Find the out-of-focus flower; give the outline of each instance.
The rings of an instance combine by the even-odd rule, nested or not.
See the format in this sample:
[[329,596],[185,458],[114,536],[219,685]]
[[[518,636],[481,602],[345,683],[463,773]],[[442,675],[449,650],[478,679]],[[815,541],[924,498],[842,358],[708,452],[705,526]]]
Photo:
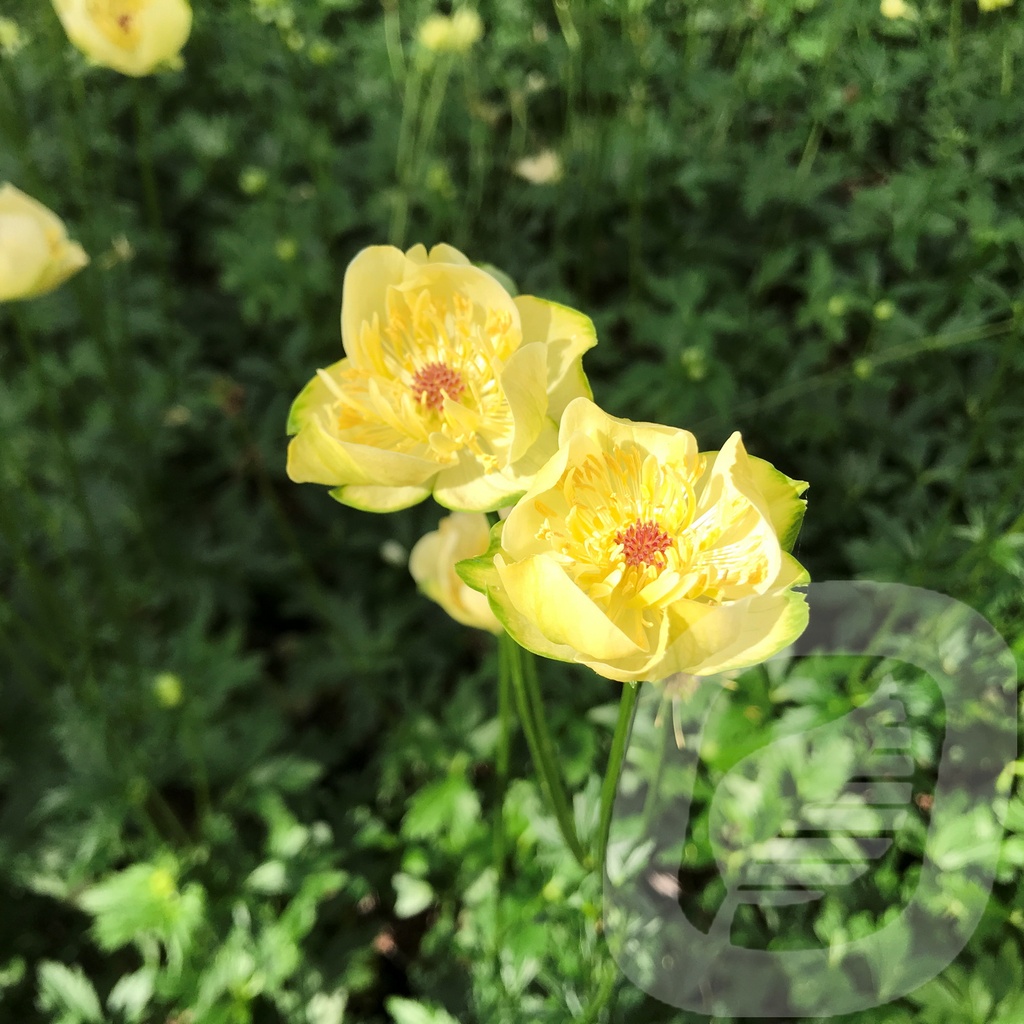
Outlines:
[[0,55],[7,57],[13,57],[26,45],[26,39],[24,34],[17,23],[10,18],[0,17]]
[[804,595],[791,588],[808,581],[807,573],[789,553],[804,513],[803,482],[795,481],[747,453],[737,432],[720,451],[700,455],[693,435],[680,429],[613,418],[584,397],[569,404],[561,421],[559,447],[505,521],[493,529],[491,546],[485,555],[459,564],[458,571],[466,583],[487,594],[498,620],[522,646],[544,656],[585,664],[602,676],[622,681],[661,680],[677,672],[708,675],[759,663],[792,642],[804,630],[809,616]]
[[558,182],[563,177],[563,166],[558,154],[551,150],[545,150],[533,156],[520,159],[515,165],[515,172],[518,176],[531,183],[538,185]]
[[412,549],[409,561],[410,572],[423,593],[438,604],[453,618],[462,624],[500,634],[503,629],[490,608],[487,598],[465,584],[456,573],[455,566],[458,561],[484,554],[489,544],[490,529],[486,515],[479,513],[454,513],[440,520],[438,529],[423,536]]
[[990,12],[1012,6],[1014,0],[978,0],[978,6],[980,11],[985,12]]
[[893,318],[896,312],[896,306],[891,300],[881,300],[874,305],[873,312],[875,318],[880,321],[887,321]]
[[275,254],[280,261],[285,263],[294,261],[298,253],[298,244],[294,238],[286,237],[278,240],[275,246]]
[[191,32],[192,12],[187,0],[51,0],[71,42],[83,53],[97,63],[126,75],[137,77],[148,75],[163,67],[180,65],[180,52]]
[[35,297],[51,291],[89,263],[88,257],[79,244],[69,240],[64,224],[52,211],[10,184],[5,184],[0,187],[0,302]]
[[558,419],[571,399],[590,394],[580,357],[597,342],[591,320],[575,310],[529,296],[512,297],[498,281],[451,246],[415,246],[406,253],[389,245],[367,248],[356,256],[345,274],[341,321],[345,358],[317,374],[294,401],[289,418],[288,475],[295,481],[331,485],[336,500],[366,510],[383,512],[411,506],[432,493],[441,505],[460,511],[490,511],[511,503],[528,488],[534,474],[556,449]]
[[456,12],[450,17],[438,14],[429,15],[418,28],[418,39],[426,50],[436,53],[450,53],[463,54],[469,51],[472,47],[483,36],[483,23],[476,11],[463,8]]
[[881,0],[880,6],[880,10],[883,16],[889,19],[909,19],[914,17],[916,13],[904,0]]
[[165,708],[173,708],[179,705],[182,699],[182,684],[180,679],[176,674],[169,672],[161,672],[154,678],[153,687],[154,694],[158,702]]

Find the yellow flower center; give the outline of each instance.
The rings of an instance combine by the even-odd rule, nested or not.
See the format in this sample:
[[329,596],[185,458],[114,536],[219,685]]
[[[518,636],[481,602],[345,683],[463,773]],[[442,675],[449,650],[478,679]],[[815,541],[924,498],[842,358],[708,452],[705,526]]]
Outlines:
[[684,597],[718,604],[738,588],[762,583],[769,568],[758,528],[762,519],[751,503],[737,494],[710,501],[705,508],[699,488],[706,464],[702,456],[689,465],[665,463],[633,446],[619,446],[588,456],[578,465],[569,467],[553,490],[534,506],[544,519],[536,536],[550,545],[566,570],[587,594],[613,612],[665,606]]
[[508,311],[481,310],[461,293],[439,296],[426,289],[411,292],[393,288],[388,294],[384,324],[377,317],[363,323],[357,349],[332,389],[337,400],[337,424],[344,440],[433,458],[444,465],[456,463],[460,451],[467,448],[489,469],[496,468],[511,442],[514,421],[498,380],[505,363],[518,346],[521,340]]
[[146,0],[86,0],[86,9],[93,22],[106,39],[115,45],[127,50],[136,47],[139,41],[138,15]]

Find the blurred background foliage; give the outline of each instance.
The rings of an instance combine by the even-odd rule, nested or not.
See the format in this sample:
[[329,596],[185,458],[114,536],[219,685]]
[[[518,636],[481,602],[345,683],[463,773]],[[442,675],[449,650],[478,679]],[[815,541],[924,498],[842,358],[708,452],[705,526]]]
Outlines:
[[[92,256],[92,266],[51,297],[0,308],[0,643],[3,653],[0,849],[0,1017],[5,1020],[152,1022],[559,1021],[601,1013],[616,1021],[691,1021],[616,979],[599,934],[600,890],[565,854],[518,743],[504,811],[513,840],[494,909],[495,657],[491,638],[462,629],[414,592],[404,554],[441,514],[428,504],[386,518],[356,512],[284,477],[287,405],[314,370],[340,356],[338,317],[344,266],[366,244],[448,241],[507,272],[522,290],[569,303],[594,317],[601,342],[586,361],[597,401],[614,414],[688,427],[709,450],[740,428],[750,450],[812,485],[799,555],[815,579],[868,577],[934,588],[976,607],[1023,653],[1024,305],[1024,26],[1017,6],[987,13],[970,0],[921,0],[889,19],[869,0],[481,0],[484,37],[465,52],[433,53],[415,40],[432,6],[422,0],[208,0],[198,3],[184,70],[135,81],[85,65],[45,2],[6,0],[0,43],[0,175],[52,207]],[[1024,896],[1013,853],[986,921],[954,967],[917,994],[859,1017],[871,1022],[1019,1022]],[[552,720],[582,827],[591,828],[620,687],[554,663],[542,666]],[[767,689],[732,741],[745,754],[788,700]],[[802,679],[801,701],[842,710],[852,705],[827,672]]]

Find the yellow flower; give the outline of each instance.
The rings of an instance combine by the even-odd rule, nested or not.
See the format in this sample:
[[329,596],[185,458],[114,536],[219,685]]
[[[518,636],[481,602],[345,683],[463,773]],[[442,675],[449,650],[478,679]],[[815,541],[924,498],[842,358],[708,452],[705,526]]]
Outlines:
[[881,0],[880,7],[880,11],[883,16],[889,19],[909,19],[913,17],[915,13],[911,7],[903,0]]
[[1012,6],[1014,0],[978,0],[978,6],[980,11],[985,12],[989,12]]
[[53,0],[53,4],[71,42],[96,63],[130,76],[146,76],[161,67],[180,63],[180,52],[191,31],[192,12],[187,0]]
[[419,41],[427,50],[437,53],[466,53],[483,36],[483,24],[479,16],[475,11],[463,8],[450,17],[438,14],[429,15],[419,27],[418,32]]
[[559,156],[551,150],[545,150],[531,157],[523,158],[516,163],[514,169],[517,175],[532,184],[540,185],[557,182],[563,177],[563,167]]
[[288,474],[293,481],[332,485],[335,499],[359,509],[383,512],[411,506],[432,494],[441,505],[459,511],[490,511],[514,502],[557,447],[557,421],[572,398],[590,394],[580,357],[597,342],[591,320],[574,310],[530,296],[513,297],[495,278],[448,245],[437,245],[429,252],[420,244],[403,253],[391,246],[368,247],[356,256],[345,274],[341,321],[345,358],[317,374],[294,401],[289,418]]
[[52,211],[10,184],[5,184],[0,187],[0,302],[39,296],[56,288],[89,262],[87,255],[79,244],[68,239],[65,225]]
[[496,526],[486,555],[460,564],[457,571],[468,584],[486,593],[500,622],[521,645],[543,656],[585,664],[602,676],[622,681],[660,680],[678,672],[706,675],[756,664],[791,643],[805,628],[808,616],[804,595],[791,589],[810,578],[789,552],[798,531],[806,503],[799,497],[806,486],[746,453],[738,432],[717,452],[699,454],[694,435],[680,429],[613,418],[584,397],[571,403],[562,417],[558,449],[503,524]]
[[409,560],[410,572],[423,593],[438,604],[453,618],[462,624],[496,633],[504,631],[490,608],[487,598],[469,587],[460,579],[455,570],[456,562],[482,554],[488,549],[490,528],[486,515],[479,513],[462,513],[456,512],[442,519],[437,530],[422,537],[413,548]]

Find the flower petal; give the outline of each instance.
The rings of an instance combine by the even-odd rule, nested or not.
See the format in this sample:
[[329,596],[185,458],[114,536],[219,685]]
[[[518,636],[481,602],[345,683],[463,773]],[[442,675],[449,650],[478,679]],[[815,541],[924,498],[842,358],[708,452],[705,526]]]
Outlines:
[[286,433],[290,436],[296,434],[319,411],[333,407],[336,397],[330,386],[324,379],[325,375],[337,382],[343,370],[348,364],[348,359],[342,359],[320,371],[307,383],[294,400],[290,408],[286,425]]
[[780,546],[786,551],[790,551],[797,537],[805,513],[807,502],[800,497],[809,486],[807,482],[791,479],[760,458],[748,455],[748,467],[751,477],[764,499],[764,506],[779,540]]
[[506,364],[500,378],[500,384],[511,411],[514,425],[513,440],[509,455],[511,461],[515,462],[522,458],[534,444],[547,422],[547,354],[543,345],[535,343],[523,345],[514,352]]
[[594,604],[549,555],[533,556],[518,562],[506,563],[500,554],[495,560],[499,578],[512,606],[530,621],[537,624],[543,634],[550,642],[571,647],[585,656],[603,660],[611,660],[637,654],[642,650],[614,625],[603,611]]
[[339,440],[328,432],[320,417],[315,416],[292,438],[288,450],[287,471],[289,478],[298,483],[309,482],[336,486],[359,485],[380,485],[383,480],[396,487],[425,486],[438,471],[437,463],[419,457]]
[[341,316],[341,327],[343,344],[346,354],[362,367],[364,360],[361,344],[363,324],[372,322],[375,314],[382,323],[386,318],[386,300],[388,289],[403,282],[408,274],[419,268],[396,247],[381,245],[368,247],[360,251],[349,264],[344,277]]
[[590,318],[572,308],[531,296],[520,296],[514,300],[520,314],[524,345],[537,341],[547,344],[547,358],[549,406],[548,415],[558,422],[568,403],[577,397],[592,397],[590,387],[582,368],[581,357],[597,343],[596,331]]
[[327,493],[339,503],[364,511],[382,513],[398,511],[416,505],[429,496],[430,492],[429,488],[412,486],[400,487],[377,485],[350,485],[334,488]]

